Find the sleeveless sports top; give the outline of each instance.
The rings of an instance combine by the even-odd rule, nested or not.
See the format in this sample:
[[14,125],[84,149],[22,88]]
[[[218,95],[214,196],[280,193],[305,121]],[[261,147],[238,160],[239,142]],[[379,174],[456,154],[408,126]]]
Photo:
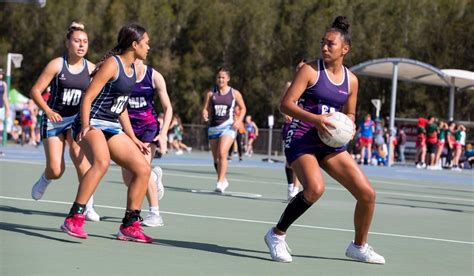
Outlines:
[[136,82],[135,68],[132,63],[132,73],[129,77],[125,72],[123,64],[119,56],[113,55],[119,69],[118,75],[116,79],[108,81],[92,104],[90,119],[98,119],[113,122],[118,122],[119,115],[126,109],[129,97]]
[[64,56],[61,71],[53,78],[51,85],[51,95],[49,98],[47,103],[50,108],[62,116],[65,117],[76,115],[80,109],[80,104],[82,97],[90,83],[91,79],[86,59],[83,59],[83,69],[78,73],[74,73],[70,72],[68,67],[67,56]]
[[[314,114],[324,114],[332,112],[340,111],[347,101],[349,94],[349,75],[348,70],[345,66],[343,69],[343,79],[341,83],[337,84],[330,80],[327,75],[323,60],[318,60],[318,78],[315,83],[315,84],[307,88],[303,93],[298,102],[298,105],[305,110]],[[299,120],[294,119],[290,127],[292,129],[296,129],[295,137],[300,136],[314,128],[313,124]]]
[[155,92],[153,81],[153,68],[149,66],[146,66],[145,74],[141,80],[138,80],[132,90],[128,103],[128,112],[132,126],[136,125],[149,124],[156,124],[156,113],[154,107],[154,90]]
[[220,93],[217,87],[214,87],[212,96],[210,100],[211,112],[211,116],[210,125],[211,127],[220,125],[226,122],[233,123],[234,117],[233,119],[234,114],[235,100],[233,90],[232,88],[229,88],[228,92],[224,94]]

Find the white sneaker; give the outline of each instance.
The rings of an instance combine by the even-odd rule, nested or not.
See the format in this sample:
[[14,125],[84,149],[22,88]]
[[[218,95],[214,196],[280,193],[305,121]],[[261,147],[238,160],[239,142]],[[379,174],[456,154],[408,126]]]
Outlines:
[[157,186],[158,200],[160,200],[163,198],[164,194],[164,186],[162,182],[162,178],[163,174],[162,169],[159,167],[157,166],[152,169],[152,173],[156,176],[153,178]]
[[227,180],[224,180],[224,182],[217,182],[215,190],[217,192],[224,193],[226,188],[230,185],[229,184]]
[[45,192],[48,186],[51,182],[52,181],[47,181],[44,177],[44,175],[41,175],[41,176],[35,184],[34,184],[32,188],[31,195],[33,199],[37,200],[41,199]]
[[192,151],[192,147],[187,147],[186,149],[188,153],[191,153]]
[[183,151],[181,150],[179,150],[174,153],[177,155],[182,155],[183,153]]
[[264,237],[265,242],[267,245],[270,251],[271,257],[274,261],[287,263],[292,262],[292,257],[290,254],[291,251],[287,244],[285,240],[286,235],[277,235],[273,232],[273,228],[270,228],[270,229],[266,234]]
[[164,226],[164,222],[162,216],[157,214],[153,212],[149,212],[142,222],[142,224],[149,227],[153,227]]
[[95,208],[86,208],[85,214],[86,220],[90,221],[99,222],[100,220],[100,215],[93,209]]
[[385,261],[384,257],[376,253],[371,246],[370,247],[367,243],[363,246],[361,248],[357,248],[352,241],[346,250],[345,255],[348,257],[362,262],[378,264],[385,264]]

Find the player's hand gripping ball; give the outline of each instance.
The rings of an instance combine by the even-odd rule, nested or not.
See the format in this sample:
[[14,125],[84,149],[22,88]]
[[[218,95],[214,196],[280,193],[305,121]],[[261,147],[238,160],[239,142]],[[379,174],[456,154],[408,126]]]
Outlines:
[[335,128],[328,126],[329,131],[333,136],[321,136],[318,132],[318,135],[323,142],[327,145],[335,148],[340,147],[346,144],[351,140],[353,135],[354,125],[353,121],[345,114],[340,112],[334,112],[325,120],[332,123],[337,127]]

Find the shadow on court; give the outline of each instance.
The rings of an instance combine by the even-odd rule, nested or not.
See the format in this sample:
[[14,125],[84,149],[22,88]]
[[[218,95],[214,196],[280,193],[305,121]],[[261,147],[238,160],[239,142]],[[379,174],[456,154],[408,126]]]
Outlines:
[[[256,250],[233,247],[219,246],[221,245],[214,244],[195,242],[174,240],[158,239],[152,244],[169,246],[187,249],[199,250],[201,251],[210,252],[238,257],[247,258],[266,261],[273,262],[270,257],[262,257],[251,255],[252,253],[257,254],[261,254],[269,256],[269,253],[266,251],[260,251]],[[300,258],[307,258],[325,260],[356,262],[355,260],[340,258],[314,256],[300,255],[292,254],[293,257]]]
[[[451,212],[473,214],[474,212],[474,211],[451,208],[433,207],[424,206],[412,204],[393,203],[381,202],[377,202],[378,205],[385,205],[402,207],[415,208],[423,209],[436,210]],[[438,203],[444,205],[447,203],[437,202]],[[412,200],[402,199],[398,199],[401,200],[412,201]],[[418,202],[414,200],[413,200],[415,202]],[[423,202],[425,201],[420,201]]]
[[5,212],[18,213],[26,215],[39,215],[51,217],[51,216],[65,218],[67,215],[67,213],[50,212],[44,211],[35,210],[27,209],[23,209],[10,206],[2,205],[0,205],[0,212]]
[[[32,236],[61,242],[78,244],[82,242],[74,241],[72,241],[53,237],[39,233],[37,232],[45,232],[62,233],[62,231],[57,228],[51,228],[37,227],[26,225],[16,224],[10,223],[0,222],[0,231],[6,231],[18,233],[30,236]],[[66,235],[65,232],[64,235]]]

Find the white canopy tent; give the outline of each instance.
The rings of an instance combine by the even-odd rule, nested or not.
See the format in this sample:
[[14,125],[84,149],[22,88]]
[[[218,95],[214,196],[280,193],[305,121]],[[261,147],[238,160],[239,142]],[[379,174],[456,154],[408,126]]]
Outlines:
[[376,59],[361,63],[350,68],[350,70],[356,74],[377,77],[381,78],[392,79],[391,103],[390,110],[390,118],[389,129],[394,130],[395,111],[396,105],[397,84],[398,80],[417,83],[446,87],[450,87],[449,96],[449,120],[453,120],[454,108],[454,95],[457,87],[459,90],[470,89],[474,89],[474,72],[454,69],[447,69],[441,70],[429,64],[414,60],[405,58],[386,58],[382,59]]

